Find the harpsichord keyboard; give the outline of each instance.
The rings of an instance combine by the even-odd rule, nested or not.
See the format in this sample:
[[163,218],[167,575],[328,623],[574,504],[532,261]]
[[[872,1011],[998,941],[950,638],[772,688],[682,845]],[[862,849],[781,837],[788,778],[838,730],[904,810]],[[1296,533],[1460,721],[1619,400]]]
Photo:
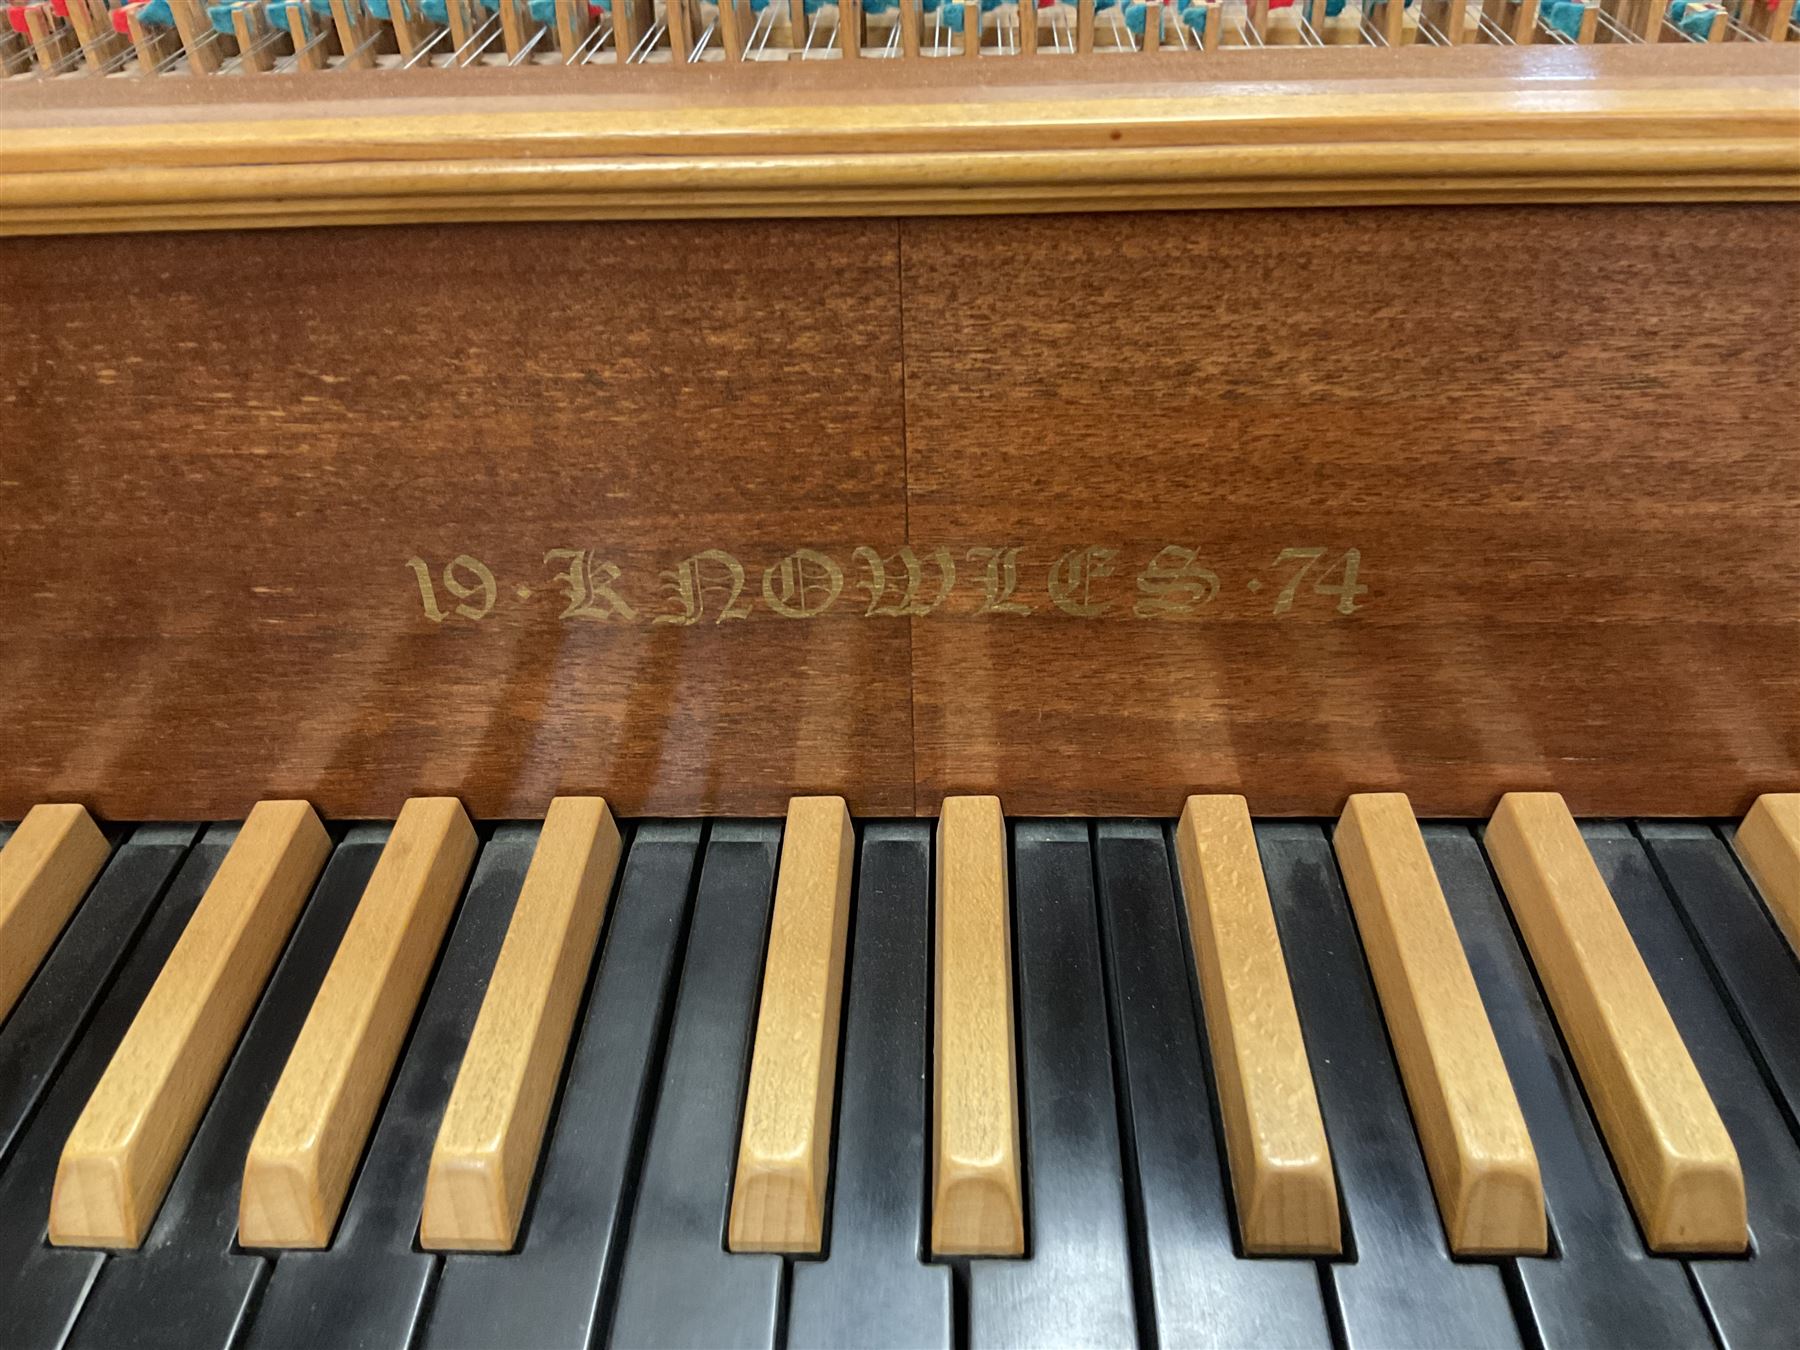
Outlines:
[[796,798],[783,820],[616,820],[600,798],[557,798],[541,823],[472,823],[452,798],[413,799],[392,824],[324,824],[304,802],[264,802],[236,825],[98,824],[79,806],[40,806],[0,837],[0,1079],[0,1344],[21,1347],[1131,1346],[1791,1346],[1800,1240],[1800,795],[1764,797],[1737,823],[1575,821],[1555,794],[1513,793],[1486,823],[1420,823],[1399,794],[1354,795],[1337,821],[1253,820],[1240,797],[1192,797],[1178,820],[1007,819],[995,798],[947,798],[937,820],[852,820],[839,798]]

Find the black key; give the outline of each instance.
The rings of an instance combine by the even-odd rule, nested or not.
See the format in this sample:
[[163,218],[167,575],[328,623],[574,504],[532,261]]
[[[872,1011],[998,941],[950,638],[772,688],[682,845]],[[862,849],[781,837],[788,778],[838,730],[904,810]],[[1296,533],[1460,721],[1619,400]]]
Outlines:
[[1096,861],[1124,1115],[1140,1239],[1140,1324],[1165,1346],[1209,1350],[1240,1350],[1244,1347],[1329,1347],[1331,1342],[1318,1265],[1307,1259],[1243,1259],[1237,1256],[1223,1145],[1219,1141],[1191,962],[1173,881],[1167,836],[1159,823],[1099,823],[1096,836]]
[[1320,829],[1304,824],[1258,825],[1257,837],[1331,1149],[1346,1223],[1346,1255],[1353,1249],[1355,1259],[1328,1263],[1345,1342],[1352,1349],[1408,1346],[1516,1346],[1521,1343],[1497,1264],[1451,1261],[1432,1191],[1330,844]]
[[1584,825],[1584,837],[1736,1148],[1745,1182],[1753,1258],[1691,1260],[1688,1266],[1726,1350],[1793,1346],[1795,1291],[1800,1288],[1800,1149],[1691,937],[1641,845],[1624,824]]
[[545,1157],[530,1199],[515,1254],[452,1254],[444,1259],[423,1342],[427,1350],[491,1350],[495,1347],[577,1350],[598,1340],[616,1278],[630,1191],[638,1172],[699,851],[701,826],[687,822],[642,824],[635,831],[609,913],[595,980],[560,1100],[547,1127]]
[[239,1253],[234,1245],[242,1172],[248,1147],[297,1034],[378,857],[385,829],[359,827],[335,850],[240,1041],[142,1247],[110,1256],[76,1324],[71,1344],[96,1350],[142,1347],[194,1350],[228,1346],[240,1332],[270,1263],[263,1257]]
[[1641,825],[1639,835],[1726,994],[1792,1126],[1800,1126],[1800,964],[1724,842],[1707,826],[1669,823]]
[[537,826],[501,826],[483,849],[329,1250],[281,1252],[256,1314],[250,1350],[307,1349],[327,1344],[345,1350],[403,1349],[409,1344],[437,1265],[437,1257],[413,1249],[425,1179],[436,1132],[535,846]]
[[1021,1072],[1021,1131],[1028,1197],[1028,1260],[981,1259],[968,1262],[970,1337],[972,1346],[1135,1346],[1136,1334],[1122,1164],[1088,831],[1085,822],[1024,822],[1013,827],[1011,875]]
[[1526,1122],[1538,1160],[1553,1243],[1551,1255],[1514,1261],[1511,1279],[1545,1350],[1630,1350],[1644,1346],[1709,1346],[1712,1340],[1681,1261],[1649,1255],[1602,1143],[1477,842],[1468,828],[1427,825],[1423,833]]
[[0,1166],[18,1140],[26,1122],[120,968],[197,835],[197,827],[181,825],[141,826],[114,854],[0,1031]]
[[211,831],[193,847],[86,1028],[20,1136],[6,1170],[0,1176],[0,1320],[7,1346],[25,1350],[51,1350],[64,1344],[78,1312],[106,1258],[100,1251],[49,1247],[47,1243],[47,1221],[56,1166],[68,1136],[228,848],[230,832]]
[[624,1260],[610,1344],[618,1350],[640,1347],[770,1347],[777,1341],[784,1266],[780,1256],[727,1253],[724,1240],[740,1120],[744,1099],[781,832],[778,823],[716,823],[707,844],[662,1078]]
[[791,1350],[846,1350],[860,1346],[948,1347],[952,1340],[951,1270],[923,1263],[930,1105],[929,1050],[932,1012],[929,958],[931,935],[931,826],[926,821],[868,825],[862,833],[854,932],[848,975],[827,1252],[823,1261],[798,1261],[793,1268],[786,1341]]

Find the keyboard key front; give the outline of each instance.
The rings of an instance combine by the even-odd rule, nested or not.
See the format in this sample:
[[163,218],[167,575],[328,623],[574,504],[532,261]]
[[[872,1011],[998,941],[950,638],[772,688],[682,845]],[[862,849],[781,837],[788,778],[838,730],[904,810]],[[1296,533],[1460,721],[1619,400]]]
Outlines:
[[559,798],[550,805],[505,940],[498,956],[432,1152],[418,1237],[423,1248],[506,1251],[514,1246],[577,1011],[599,937],[620,856],[620,833],[605,802],[599,798]]
[[306,802],[262,802],[253,809],[65,1145],[51,1202],[50,1237],[58,1245],[134,1248],[148,1232],[203,1113],[331,848],[326,832]]
[[1542,1254],[1547,1240],[1542,1184],[1531,1140],[1410,803],[1401,793],[1352,795],[1334,834],[1334,845],[1453,1254]]
[[1559,795],[1515,792],[1503,798],[1486,831],[1486,846],[1648,1240],[1653,1250],[1742,1252],[1747,1240],[1743,1179],[1736,1151],[1576,825]]

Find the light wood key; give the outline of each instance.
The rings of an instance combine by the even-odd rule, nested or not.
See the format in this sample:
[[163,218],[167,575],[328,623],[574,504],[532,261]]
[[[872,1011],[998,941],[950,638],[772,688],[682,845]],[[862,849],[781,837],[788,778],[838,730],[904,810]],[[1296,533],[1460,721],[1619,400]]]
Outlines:
[[1250,1253],[1339,1253],[1341,1246],[1338,1204],[1329,1148],[1246,802],[1240,796],[1190,796],[1177,827],[1177,852],[1243,1244]]
[[1656,1251],[1737,1252],[1747,1243],[1746,1192],[1735,1148],[1563,798],[1553,793],[1510,793],[1503,798],[1486,831],[1487,848],[1650,1247]]
[[108,842],[82,806],[69,804],[33,806],[0,853],[0,1023],[3,1023],[111,852]]
[[1758,799],[1736,832],[1735,847],[1792,949],[1800,955],[1800,793],[1764,795]]
[[821,1249],[824,1205],[829,1172],[844,968],[855,835],[842,797],[812,797],[790,801],[783,841],[752,1061],[740,1138],[728,1232],[730,1250],[817,1253]]
[[1333,839],[1452,1251],[1458,1255],[1541,1254],[1546,1250],[1545,1205],[1538,1165],[1527,1127],[1428,852],[1407,798],[1400,793],[1351,795]]
[[249,1150],[240,1198],[239,1241],[243,1246],[321,1248],[328,1244],[396,1060],[474,856],[476,836],[461,806],[454,798],[418,798],[405,803],[300,1032]]
[[49,1228],[51,1241],[57,1244],[135,1248],[143,1238],[330,849],[329,837],[309,805],[300,801],[262,802],[252,809],[69,1136],[54,1179]]
[[419,1237],[425,1249],[508,1250],[514,1245],[582,990],[594,955],[620,855],[620,835],[604,799],[558,798],[551,803],[452,1091],[430,1160]]
[[949,797],[942,803],[937,844],[932,1253],[1017,1257],[1024,1250],[1005,825],[996,797]]

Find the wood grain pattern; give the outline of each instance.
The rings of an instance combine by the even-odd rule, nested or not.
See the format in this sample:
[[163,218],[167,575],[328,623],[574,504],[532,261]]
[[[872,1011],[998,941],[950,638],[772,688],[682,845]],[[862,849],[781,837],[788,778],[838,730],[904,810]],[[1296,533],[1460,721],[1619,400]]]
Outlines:
[[[1799,459],[1786,453],[1783,353],[1800,345],[1800,211],[1780,206],[1410,209],[1381,215],[1303,211],[1011,220],[1004,250],[980,220],[473,227],[0,241],[0,517],[0,579],[19,640],[0,645],[0,815],[60,799],[120,818],[232,818],[262,794],[306,795],[333,816],[391,818],[409,794],[456,793],[478,817],[537,817],[554,796],[604,790],[619,814],[778,814],[794,794],[839,794],[858,815],[931,814],[944,794],[1002,792],[1017,813],[1175,814],[1188,790],[1242,792],[1259,814],[1335,814],[1355,790],[1405,790],[1421,814],[1483,816],[1511,788],[1559,788],[1582,815],[1737,815],[1800,775],[1800,665],[1768,658],[1800,642]],[[700,623],[674,624],[681,561],[713,548],[742,561],[750,616],[726,622],[716,570]],[[927,563],[941,547],[958,571],[944,603],[907,618],[898,585],[873,602],[865,546],[895,575],[903,545]],[[842,593],[817,619],[783,619],[762,598],[801,548],[842,569]],[[570,605],[567,552],[611,567],[636,620]],[[462,616],[442,570],[466,554],[492,569],[497,603],[478,623]],[[1111,550],[1108,576],[1091,566],[1083,618],[1052,600],[1052,569],[1079,549]],[[1220,589],[1189,615],[1168,607],[1168,548],[1189,550]],[[1740,240],[1741,267],[1696,268],[1693,239]],[[1295,549],[1328,550],[1276,616]],[[1610,690],[1602,705],[1564,698],[1570,679]],[[1368,592],[1339,598],[1350,548]],[[1128,131],[1153,143],[1171,130],[1148,111]],[[424,610],[416,556],[442,618]]]
[[934,992],[934,1070],[931,1247],[933,1255],[1017,1256],[1025,1250],[1020,1168],[1016,1045],[1014,1031],[1006,827],[998,798],[954,797],[944,800],[937,835]]
[[4,1021],[109,855],[111,845],[83,807],[70,804],[42,804],[32,807],[0,851],[0,1025]]
[[1792,949],[1800,955],[1800,793],[1771,794],[1760,797],[1742,822],[1735,836],[1735,848]]
[[829,1182],[844,972],[856,837],[841,797],[796,798],[787,814],[749,1078],[739,1140],[728,1231],[731,1251],[820,1252]]
[[1488,851],[1648,1243],[1655,1251],[1740,1252],[1748,1242],[1744,1181],[1735,1148],[1564,801],[1555,793],[1508,793],[1485,831]]
[[1544,1195],[1535,1150],[1462,945],[1410,804],[1403,794],[1353,794],[1334,833],[1335,848],[1451,1248],[1458,1255],[1543,1254],[1547,1239]]
[[350,1183],[476,851],[476,835],[461,805],[453,798],[412,799],[403,807],[299,1033],[248,1151],[240,1196],[238,1242],[245,1247],[323,1248],[329,1244]]
[[[915,540],[1033,545],[1020,555],[1019,595],[1034,613],[981,615],[978,586],[913,625],[918,811],[946,792],[1002,792],[1011,812],[1174,814],[1185,790],[1245,794],[1256,814],[1336,814],[1350,792],[1404,790],[1422,816],[1484,816],[1505,790],[1555,787],[1580,815],[1740,815],[1757,793],[1791,786],[1800,770],[1800,662],[1769,656],[1800,650],[1800,574],[1782,562],[1800,540],[1800,473],[1788,410],[1756,393],[1782,378],[1779,354],[1800,342],[1800,285],[1800,213],[1780,207],[1409,210],[1014,220],[999,250],[979,223],[911,221],[905,230],[910,531]],[[1139,617],[1147,562],[1168,545],[1194,550],[1219,592],[1192,612]],[[1362,594],[1348,617],[1307,577],[1282,616],[1272,613],[1297,565],[1276,560],[1293,549],[1359,550]],[[1050,571],[1070,550],[1116,552],[1088,598],[1105,612],[1081,621],[1051,603]],[[1687,242],[1721,228],[1755,240],[1756,265],[1700,274]],[[1569,698],[1570,688],[1606,689],[1604,700]]]
[[[46,800],[78,800],[113,818],[236,819],[260,795],[306,790],[327,816],[391,819],[410,795],[457,794],[478,817],[540,818],[552,797],[603,791],[618,814],[781,813],[794,793],[840,793],[871,814],[912,813],[906,622],[865,620],[855,591],[820,621],[785,621],[761,603],[763,571],[805,544],[843,559],[860,543],[899,548],[905,532],[896,225],[890,222],[793,225],[436,228],[408,241],[380,231],[0,243],[0,322],[32,324],[0,350],[0,590],[9,596],[8,630],[31,640],[0,644],[0,713],[11,742],[0,772],[0,815]],[[746,622],[718,622],[720,593],[691,627],[649,621],[672,604],[664,574],[689,553],[716,547],[742,558],[758,612]],[[640,623],[572,616],[557,549],[590,550],[620,566]],[[440,569],[464,552],[485,561],[502,585],[496,609],[478,625],[457,616]],[[429,560],[447,619],[426,619],[410,556]],[[31,789],[45,780],[72,785],[61,795]],[[86,287],[95,268],[119,284]]]
[[581,995],[592,963],[619,860],[621,839],[609,808],[602,798],[557,798],[550,805],[438,1132],[429,1165],[419,1232],[420,1246],[433,1250],[510,1250],[515,1242]]
[[57,1245],[134,1248],[142,1242],[234,1048],[331,848],[329,838],[310,805],[302,801],[266,801],[253,807],[72,1130],[60,1157],[51,1200],[49,1237]]
[[1176,832],[1177,857],[1234,1193],[1243,1250],[1255,1254],[1311,1253],[1336,1255],[1341,1249],[1339,1209],[1331,1156],[1247,806],[1240,796],[1193,796],[1186,801]]

